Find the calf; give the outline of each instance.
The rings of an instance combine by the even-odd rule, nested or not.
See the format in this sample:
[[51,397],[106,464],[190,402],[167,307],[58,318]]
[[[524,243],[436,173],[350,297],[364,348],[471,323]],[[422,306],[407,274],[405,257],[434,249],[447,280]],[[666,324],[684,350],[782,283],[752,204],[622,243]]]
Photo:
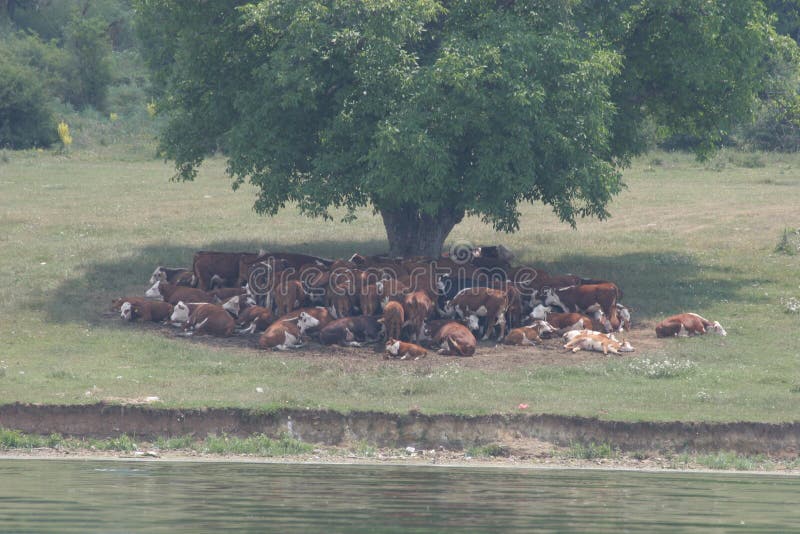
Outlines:
[[508,294],[504,291],[481,287],[463,289],[452,301],[445,306],[445,312],[452,317],[456,314],[462,319],[466,319],[471,330],[479,331],[478,317],[486,317],[487,321],[485,333],[482,339],[487,340],[496,326],[500,326],[500,333],[498,339],[502,339],[505,334],[506,321],[505,317],[509,304]]
[[430,332],[433,345],[442,347],[437,352],[442,355],[467,356],[473,356],[477,343],[476,338],[468,328],[458,322],[452,321],[443,321],[442,326],[436,325],[436,330]]
[[683,337],[694,335],[702,335],[710,332],[725,336],[728,334],[718,321],[711,322],[694,313],[682,313],[666,318],[655,327],[656,334],[659,338],[676,336]]
[[320,332],[320,342],[325,345],[340,344],[338,345],[360,346],[362,342],[377,340],[381,334],[381,326],[377,318],[369,316],[359,316],[355,317],[347,317],[334,320],[326,326]]
[[403,303],[403,307],[405,318],[405,324],[410,324],[413,328],[412,338],[418,342],[423,332],[423,327],[425,320],[429,318],[434,310],[434,303],[425,291],[415,291],[405,296]]
[[580,333],[574,337],[564,345],[564,349],[571,349],[573,353],[582,350],[603,352],[605,356],[610,352],[618,355],[622,352],[631,352],[635,349],[626,341],[622,343],[611,336],[596,332],[588,332],[586,333]]
[[174,285],[160,280],[145,292],[145,296],[149,298],[156,298],[161,297],[164,301],[174,305],[179,301],[188,302],[204,302],[211,303],[216,301],[215,297],[200,289]]
[[193,328],[195,334],[201,334],[206,333],[218,337],[229,337],[234,331],[235,327],[235,323],[232,317],[219,305],[207,303],[203,303],[198,305],[191,315],[186,327]]
[[535,345],[536,342],[540,342],[543,336],[552,334],[555,330],[550,324],[542,320],[535,320],[534,323],[528,326],[512,329],[503,340],[503,343],[509,345]]
[[147,301],[131,303],[127,301],[121,304],[121,319],[131,321],[138,319],[145,321],[160,322],[167,320],[173,312],[173,305],[162,301]]
[[199,306],[204,303],[184,303],[183,301],[179,301],[173,306],[173,311],[170,317],[170,322],[184,324],[188,323],[190,316],[196,309]]
[[194,274],[191,270],[184,268],[171,268],[160,266],[154,270],[149,282],[151,285],[159,281],[162,281],[184,286],[193,287],[196,285]]
[[386,304],[383,311],[383,315],[381,319],[385,329],[387,339],[400,339],[405,321],[405,314],[403,306],[399,302],[391,301]]
[[288,321],[277,321],[268,327],[264,333],[259,337],[259,347],[263,349],[274,348],[281,350],[287,350],[291,348],[298,348],[302,346],[301,340],[302,332],[296,321],[286,320]]
[[111,307],[111,311],[119,311],[124,303],[127,302],[131,304],[147,302],[151,301],[145,297],[135,296],[129,297],[119,297],[112,300]]
[[385,353],[391,358],[403,360],[419,360],[419,359],[427,356],[428,352],[426,349],[416,344],[403,342],[390,337],[385,344]]

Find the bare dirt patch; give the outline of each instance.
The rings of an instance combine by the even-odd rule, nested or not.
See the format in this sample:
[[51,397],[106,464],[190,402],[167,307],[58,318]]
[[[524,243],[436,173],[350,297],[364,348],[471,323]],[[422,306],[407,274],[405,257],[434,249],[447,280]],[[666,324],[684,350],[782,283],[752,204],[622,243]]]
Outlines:
[[[305,360],[311,363],[324,359],[327,365],[338,365],[344,370],[355,369],[368,370],[391,364],[413,366],[421,370],[455,364],[463,368],[490,371],[509,371],[525,366],[576,366],[588,363],[607,361],[613,358],[628,358],[663,347],[665,341],[655,338],[651,324],[638,325],[621,337],[630,341],[637,351],[619,356],[583,351],[573,353],[563,348],[563,342],[559,339],[547,339],[537,346],[510,346],[491,341],[480,341],[474,357],[459,357],[438,355],[433,347],[428,357],[417,361],[393,361],[383,358],[383,343],[375,343],[359,347],[325,346],[311,340],[302,348],[285,351],[258,349],[258,338],[260,334],[248,335],[236,335],[229,338],[217,338],[210,336],[195,336],[185,337],[179,329],[168,326],[146,323],[134,323],[131,327],[159,333],[165,337],[182,340],[188,343],[223,349],[233,349],[250,352],[253,356],[269,358],[290,358]],[[116,314],[106,314],[109,319],[116,319]]]

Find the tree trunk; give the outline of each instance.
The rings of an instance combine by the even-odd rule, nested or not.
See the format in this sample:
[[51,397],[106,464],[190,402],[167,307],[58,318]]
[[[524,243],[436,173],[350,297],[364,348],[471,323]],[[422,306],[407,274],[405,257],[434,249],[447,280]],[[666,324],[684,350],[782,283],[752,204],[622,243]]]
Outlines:
[[434,216],[423,214],[413,206],[408,206],[403,208],[391,209],[380,209],[390,246],[390,255],[403,257],[420,256],[437,257],[441,254],[443,243],[456,224],[462,220],[464,215],[463,210],[441,210]]

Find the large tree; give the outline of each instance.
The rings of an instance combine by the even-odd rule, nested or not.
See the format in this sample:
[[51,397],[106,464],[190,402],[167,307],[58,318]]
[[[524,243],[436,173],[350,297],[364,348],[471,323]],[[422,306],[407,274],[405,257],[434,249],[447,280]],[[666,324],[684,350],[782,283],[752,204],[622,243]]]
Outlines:
[[204,158],[216,148],[224,151],[235,187],[248,180],[260,188],[255,210],[270,215],[291,202],[307,215],[328,217],[331,207],[344,207],[350,219],[359,206],[372,206],[383,218],[392,254],[438,254],[447,235],[466,214],[477,215],[500,231],[517,230],[520,202],[542,202],[551,206],[561,220],[574,225],[579,216],[608,217],[607,204],[623,187],[619,169],[644,147],[639,130],[649,120],[667,133],[680,132],[701,138],[700,151],[709,150],[730,125],[748,115],[775,54],[793,55],[793,41],[778,36],[761,1],[665,0],[269,0],[242,2],[227,0],[138,0],[138,25],[160,94],[159,109],[170,118],[160,140],[163,154],[176,162],[179,177],[192,179]]

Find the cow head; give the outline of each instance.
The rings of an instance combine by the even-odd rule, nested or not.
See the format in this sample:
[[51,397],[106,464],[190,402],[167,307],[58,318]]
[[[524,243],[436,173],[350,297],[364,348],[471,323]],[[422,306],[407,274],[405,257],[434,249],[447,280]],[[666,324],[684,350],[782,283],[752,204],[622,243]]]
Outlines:
[[126,301],[121,305],[120,309],[120,313],[121,319],[129,321],[133,320],[133,307],[131,303]]
[[471,314],[466,317],[467,327],[474,332],[478,332],[480,327],[479,320],[478,316],[474,314]]
[[451,318],[451,319],[455,317],[457,312],[456,308],[451,301],[445,303],[443,312],[446,317]]
[[188,322],[190,313],[189,312],[189,308],[183,301],[179,301],[174,307],[172,313],[170,317],[170,321],[184,323]]
[[529,316],[533,321],[539,320],[543,321],[546,320],[547,313],[550,313],[552,308],[539,303],[537,306],[535,306]]
[[707,332],[712,332],[722,336],[726,336],[728,334],[727,333],[720,323],[716,321],[714,321],[713,325],[707,329]]
[[556,306],[567,312],[571,310],[564,304],[559,295],[559,289],[551,287],[547,287],[542,289],[541,295],[544,300],[544,304],[547,306]]
[[160,290],[161,285],[165,283],[161,281],[156,281],[145,293],[145,297],[150,298],[162,298],[162,294]]
[[625,340],[621,345],[618,350],[620,352],[633,352],[635,349],[630,345],[629,341]]
[[609,319],[598,305],[597,306],[593,306],[587,309],[587,313],[591,310],[591,314],[593,321],[602,326],[604,331],[608,333],[613,331],[613,327]]
[[234,296],[227,300],[222,306],[226,311],[235,317],[238,316],[241,310],[240,296]]
[[321,323],[318,319],[304,311],[300,313],[298,320],[298,327],[301,333],[304,333],[308,330],[316,327]]
[[167,276],[165,271],[164,271],[162,266],[158,266],[154,271],[150,278],[149,283],[154,284],[157,282],[162,281],[167,282]]
[[557,331],[545,320],[537,319],[533,321],[532,326],[540,336],[547,336],[551,335]]
[[386,352],[396,357],[398,355],[400,347],[400,341],[396,340],[392,338],[386,341],[385,348]]

